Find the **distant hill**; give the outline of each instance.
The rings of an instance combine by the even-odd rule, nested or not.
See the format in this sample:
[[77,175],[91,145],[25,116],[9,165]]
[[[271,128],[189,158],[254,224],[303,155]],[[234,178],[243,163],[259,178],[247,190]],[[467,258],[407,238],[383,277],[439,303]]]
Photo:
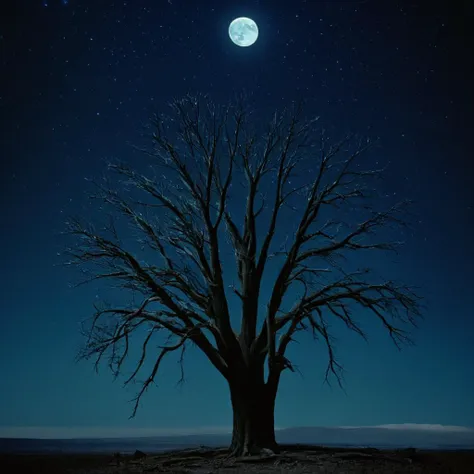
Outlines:
[[[294,443],[333,446],[368,446],[382,448],[392,448],[414,447],[424,449],[474,449],[474,430],[467,429],[451,430],[442,428],[427,428],[420,424],[420,428],[413,427],[407,428],[400,427],[393,428],[371,427],[297,427],[278,430],[276,434],[278,443],[290,444]],[[211,446],[227,446],[230,442],[230,434],[213,434],[185,435],[90,439],[36,439],[14,438],[0,438],[0,453],[90,453],[133,452],[137,449],[147,452],[155,452],[176,449],[182,449],[200,445]]]
[[474,449],[474,430],[456,431],[416,428],[405,429],[401,428],[361,427],[350,427],[346,428],[334,427],[300,427],[284,429],[277,433],[278,442],[283,443],[353,445],[374,446],[413,447],[429,449],[452,446]]

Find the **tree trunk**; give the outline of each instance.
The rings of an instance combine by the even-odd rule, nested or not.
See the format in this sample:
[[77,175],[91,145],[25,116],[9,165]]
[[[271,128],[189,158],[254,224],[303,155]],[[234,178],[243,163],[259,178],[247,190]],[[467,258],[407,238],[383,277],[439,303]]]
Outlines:
[[244,456],[260,452],[264,447],[276,453],[278,447],[275,440],[274,423],[274,411],[276,394],[276,390],[270,390],[268,386],[264,384],[262,379],[262,383],[239,383],[229,383],[230,389],[233,412],[233,430],[231,446],[230,448],[232,455],[239,456]]

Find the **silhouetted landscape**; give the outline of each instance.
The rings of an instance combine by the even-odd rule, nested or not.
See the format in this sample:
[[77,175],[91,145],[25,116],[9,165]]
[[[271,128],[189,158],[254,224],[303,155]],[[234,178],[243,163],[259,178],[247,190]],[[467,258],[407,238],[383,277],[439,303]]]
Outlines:
[[474,209],[472,131],[474,127],[474,4],[472,0],[429,1],[393,0],[155,0],[98,2],[85,0],[17,0],[0,2],[0,136],[2,233],[0,336],[0,473],[57,474],[244,473],[255,474],[474,474],[474,319],[472,315]]
[[[277,441],[282,444],[290,444],[294,443],[343,447],[369,447],[389,449],[394,448],[442,449],[446,450],[467,449],[474,449],[474,430],[470,430],[455,432],[447,432],[432,430],[368,428],[360,427],[351,428],[311,427],[300,427],[277,430],[276,435]],[[11,439],[0,438],[0,453],[107,453],[120,452],[129,454],[137,450],[148,452],[155,452],[203,446],[218,447],[229,445],[231,434],[194,434],[192,435],[144,437],[130,438],[88,439]]]

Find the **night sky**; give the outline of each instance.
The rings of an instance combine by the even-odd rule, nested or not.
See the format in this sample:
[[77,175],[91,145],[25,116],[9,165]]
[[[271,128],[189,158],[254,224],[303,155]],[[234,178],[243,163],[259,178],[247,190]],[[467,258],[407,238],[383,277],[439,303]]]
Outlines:
[[[268,120],[271,112],[305,98],[305,114],[320,116],[320,121],[334,137],[352,131],[380,141],[364,159],[374,166],[390,164],[379,189],[386,197],[415,200],[413,230],[400,237],[407,242],[398,258],[377,256],[367,262],[388,278],[394,276],[419,287],[426,304],[425,319],[413,334],[417,345],[398,352],[381,326],[370,315],[360,314],[370,338],[369,344],[335,323],[338,356],[345,368],[345,394],[333,380],[332,388],[323,383],[326,360],[325,349],[304,336],[289,354],[303,375],[284,373],[277,401],[276,422],[277,427],[401,424],[410,423],[474,426],[474,322],[472,302],[474,282],[473,99],[472,2],[264,0],[140,0],[118,1],[15,0],[2,2],[0,13],[0,77],[2,250],[0,340],[0,433],[11,433],[10,427],[37,427],[36,436],[52,427],[93,433],[95,427],[157,428],[165,431],[231,426],[231,409],[226,383],[200,353],[190,347],[186,367],[186,384],[176,388],[179,372],[175,356],[168,359],[155,386],[147,392],[135,419],[128,421],[137,385],[122,389],[121,379],[115,381],[105,365],[97,376],[91,362],[74,363],[82,339],[79,322],[93,314],[93,303],[103,296],[124,298],[95,285],[69,288],[80,279],[78,273],[63,266],[61,253],[70,241],[62,235],[68,215],[81,215],[94,222],[101,216],[86,198],[91,185],[85,178],[100,179],[110,158],[138,165],[145,158],[132,148],[147,142],[142,133],[153,112],[167,112],[167,103],[188,93],[203,93],[222,104],[244,90],[259,120]],[[260,35],[253,47],[239,48],[230,41],[226,28],[238,16],[248,16],[258,23]],[[277,250],[292,226],[284,219],[274,242]],[[265,282],[265,296],[279,266],[275,263]],[[236,188],[241,205],[247,190]],[[237,274],[227,272],[230,285]]]

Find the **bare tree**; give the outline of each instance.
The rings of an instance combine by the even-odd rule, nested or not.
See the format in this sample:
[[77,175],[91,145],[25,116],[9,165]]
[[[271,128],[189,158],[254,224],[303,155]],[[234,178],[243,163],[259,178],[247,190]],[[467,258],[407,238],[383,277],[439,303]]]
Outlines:
[[[152,122],[153,149],[146,152],[156,165],[175,172],[181,184],[172,186],[167,179],[149,178],[123,164],[110,164],[110,168],[126,181],[129,190],[125,199],[109,183],[99,184],[97,198],[119,210],[141,234],[140,245],[148,246],[162,258],[162,266],[141,261],[119,238],[113,213],[108,225],[100,232],[76,219],[68,221],[68,232],[77,237],[78,244],[66,251],[72,258],[69,264],[79,264],[88,277],[86,281],[101,279],[111,280],[140,298],[136,305],[98,307],[87,332],[88,338],[79,358],[96,357],[96,367],[107,353],[110,367],[116,375],[121,374],[133,333],[141,334],[141,356],[124,384],[135,380],[145,361],[152,357],[153,366],[135,399],[134,416],[142,395],[153,382],[163,359],[169,353],[179,350],[181,363],[189,341],[195,344],[228,382],[233,410],[233,431],[231,452],[236,455],[247,454],[263,448],[277,450],[274,429],[274,406],[282,371],[296,369],[286,355],[288,347],[299,331],[308,331],[327,348],[328,360],[326,379],[332,374],[341,383],[342,367],[335,357],[334,342],[329,330],[330,321],[340,320],[352,331],[367,338],[353,312],[367,313],[380,321],[397,347],[410,341],[408,330],[421,315],[420,298],[411,287],[392,281],[379,281],[370,269],[349,269],[349,256],[356,251],[395,251],[402,242],[373,240],[378,231],[406,225],[407,200],[377,212],[374,190],[368,184],[384,170],[361,169],[359,159],[373,143],[349,135],[331,146],[324,130],[316,131],[317,119],[303,121],[300,106],[274,115],[264,133],[257,133],[258,125],[241,103],[220,107],[201,97],[186,97],[171,104],[172,112],[168,117],[158,115]],[[298,225],[291,246],[273,254],[270,249],[285,204],[298,213]],[[244,220],[241,231],[231,215],[228,204],[233,177],[238,170],[245,175],[248,189]],[[259,315],[259,295],[266,262],[275,255],[284,258],[264,313]],[[235,253],[239,286],[225,285],[221,258],[223,226]],[[231,288],[241,303],[240,332],[234,331],[225,288]],[[280,307],[289,287],[300,283],[303,293],[290,310],[284,313]],[[291,187],[294,170],[308,159],[313,168],[304,170],[310,183]],[[255,223],[265,208],[270,210],[268,230],[259,242]],[[269,172],[273,177],[269,207],[265,206],[268,195],[259,193],[262,180]],[[159,351],[150,349],[150,341],[163,331],[169,336]],[[342,215],[343,208],[350,209],[350,219],[324,218],[325,209],[331,209],[331,216]],[[290,206],[290,196],[298,197],[296,206]],[[351,223],[357,215],[361,221]],[[258,197],[262,204],[256,210]]]

